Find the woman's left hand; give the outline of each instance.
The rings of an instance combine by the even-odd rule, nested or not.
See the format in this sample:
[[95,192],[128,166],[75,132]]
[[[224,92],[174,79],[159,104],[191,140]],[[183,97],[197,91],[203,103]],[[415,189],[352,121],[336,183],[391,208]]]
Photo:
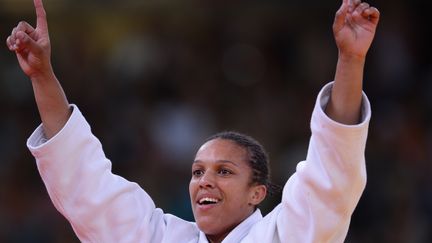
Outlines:
[[333,26],[333,32],[340,54],[359,57],[365,57],[374,37],[377,25],[379,21],[380,13],[377,8],[371,6],[367,3],[360,0],[343,0],[343,2],[336,14]]

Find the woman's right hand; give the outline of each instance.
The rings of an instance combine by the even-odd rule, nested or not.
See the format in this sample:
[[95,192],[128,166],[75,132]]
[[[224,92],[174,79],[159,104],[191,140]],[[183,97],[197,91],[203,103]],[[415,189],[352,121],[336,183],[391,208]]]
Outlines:
[[11,35],[7,38],[6,42],[9,49],[10,50],[15,52],[20,66],[24,73],[33,80],[44,80],[49,76],[53,74],[50,58],[51,54],[51,49],[47,22],[45,9],[44,9],[42,0],[34,0],[34,5],[36,12],[37,19],[36,28],[34,28],[25,21],[21,21],[12,31]]
[[27,23],[22,21],[13,29],[11,34],[6,40],[8,48],[16,54],[20,66],[24,73],[31,79],[36,102],[43,125],[46,138],[50,138],[56,134],[62,128],[69,118],[71,114],[71,110],[65,94],[53,71],[51,63],[51,48],[45,9],[41,0],[34,0],[34,5],[36,12],[37,19],[36,28]]

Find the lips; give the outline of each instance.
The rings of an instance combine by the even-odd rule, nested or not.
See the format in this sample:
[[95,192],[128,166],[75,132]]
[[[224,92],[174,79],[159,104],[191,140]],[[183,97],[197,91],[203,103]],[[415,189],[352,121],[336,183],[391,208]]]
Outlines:
[[215,204],[219,202],[220,200],[216,198],[208,197],[205,197],[201,198],[199,201],[198,199],[198,204],[202,205]]
[[222,200],[218,197],[213,195],[208,194],[198,195],[198,199],[196,202],[199,208],[204,209],[208,209],[219,204]]

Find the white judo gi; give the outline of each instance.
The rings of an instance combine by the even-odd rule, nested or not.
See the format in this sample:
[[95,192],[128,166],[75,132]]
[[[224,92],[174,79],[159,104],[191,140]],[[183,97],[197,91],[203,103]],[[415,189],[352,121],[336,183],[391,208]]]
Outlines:
[[[166,214],[156,206],[150,196],[138,185],[111,173],[111,163],[105,156],[100,142],[92,133],[89,125],[76,106],[72,105],[73,113],[61,131],[49,140],[45,139],[42,126],[38,127],[27,141],[27,145],[35,158],[38,169],[54,205],[69,221],[81,242],[108,243],[113,242],[148,243],[203,243],[208,242],[205,235],[194,222],[188,222],[170,214]],[[288,180],[283,188],[282,202],[263,218],[258,209],[228,234],[222,243],[292,243],[343,242],[347,234],[351,216],[360,198],[366,184],[366,174],[364,153],[371,111],[367,97],[363,94],[361,121],[356,125],[343,125],[332,120],[323,112],[331,92],[332,82],[323,88],[318,96],[311,120],[312,133],[306,159],[298,164],[295,172]]]

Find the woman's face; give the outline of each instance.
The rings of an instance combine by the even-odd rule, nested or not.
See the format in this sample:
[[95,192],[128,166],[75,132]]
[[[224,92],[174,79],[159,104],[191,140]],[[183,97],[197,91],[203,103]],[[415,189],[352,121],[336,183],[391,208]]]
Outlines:
[[263,198],[258,198],[261,196],[257,190],[264,191],[265,197],[265,188],[263,185],[257,186],[251,184],[252,171],[248,161],[248,155],[246,149],[229,140],[220,139],[217,139],[206,142],[198,151],[194,162],[192,166],[192,176],[189,188],[193,212],[197,225],[209,238],[213,237],[216,239],[225,237],[232,229],[253,213],[255,205],[259,204]]

